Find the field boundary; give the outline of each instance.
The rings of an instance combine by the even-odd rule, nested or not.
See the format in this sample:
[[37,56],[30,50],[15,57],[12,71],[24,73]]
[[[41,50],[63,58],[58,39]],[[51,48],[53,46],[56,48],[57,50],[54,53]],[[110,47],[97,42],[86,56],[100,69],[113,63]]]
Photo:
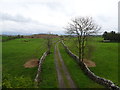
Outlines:
[[40,79],[41,68],[42,64],[46,57],[49,53],[49,51],[48,51],[44,52],[44,53],[40,59],[39,60],[38,70],[36,76],[34,80],[35,80],[35,82],[39,83]]
[[80,66],[80,67],[87,76],[94,81],[99,84],[105,86],[105,87],[110,89],[111,90],[120,90],[120,87],[116,86],[111,80],[108,80],[104,78],[100,77],[96,75],[88,68],[86,64],[79,60],[78,56],[77,56],[70,51],[68,47],[64,44],[63,40],[62,39],[62,43],[66,51],[72,58],[76,60],[76,61]]

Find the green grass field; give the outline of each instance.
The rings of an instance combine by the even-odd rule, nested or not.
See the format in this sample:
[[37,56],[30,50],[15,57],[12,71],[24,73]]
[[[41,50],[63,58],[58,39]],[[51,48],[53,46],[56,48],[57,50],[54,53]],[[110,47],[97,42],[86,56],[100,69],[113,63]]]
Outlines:
[[[13,78],[12,86],[11,87],[20,87],[17,85],[15,86],[14,83],[14,78],[12,77],[20,77],[22,76],[28,80],[28,77],[32,82],[34,79],[37,71],[37,67],[33,68],[24,68],[24,66],[22,66],[26,63],[25,62],[29,61],[29,60],[37,58],[37,59],[41,57],[45,50],[44,43],[45,41],[42,39],[14,39],[16,40],[12,40],[5,42],[2,43],[2,59],[3,69],[2,67],[3,71],[3,80],[4,78],[4,77],[8,77]],[[24,42],[24,40],[28,40],[28,42]],[[21,87],[23,86],[24,88],[24,85],[21,85]],[[10,81],[9,79],[8,81]],[[9,76],[6,76],[7,75]]]
[[[44,39],[31,39],[19,38],[21,39],[17,39],[6,41],[7,42],[2,42],[2,65],[3,83],[4,81],[3,86],[5,87],[30,88],[34,88],[35,86],[34,79],[36,75],[38,67],[29,68],[25,68],[23,65],[28,61],[32,59],[36,59],[40,58],[47,49],[46,48],[46,40]],[[85,51],[85,57],[95,62],[96,63],[96,67],[91,67],[90,69],[97,75],[111,80],[116,84],[120,86],[120,84],[118,81],[118,43],[107,43],[99,42],[103,39],[100,37],[95,37],[89,40],[87,44],[91,46],[90,52],[88,51],[88,47]],[[59,48],[63,59],[70,73],[72,78],[76,84],[78,88],[102,88],[104,87],[96,83],[91,80],[85,75],[84,74],[76,62],[66,53],[64,48],[61,43],[60,45],[59,43]],[[38,87],[41,88],[57,88],[58,86],[57,73],[55,68],[54,57],[54,46],[57,40],[58,42],[59,38],[54,38],[53,41],[54,43],[51,49],[51,54],[48,55],[42,65],[41,81]],[[72,52],[78,55],[77,50],[75,47],[76,43],[72,40],[76,38],[72,38],[70,39],[66,38],[64,42],[69,48]]]
[[[24,72],[24,76],[25,75],[33,77],[34,75],[33,76],[33,71],[36,71],[36,68],[28,69],[24,68],[23,66],[25,62],[31,60],[29,59],[39,58],[41,57],[45,50],[44,45],[44,40],[42,39],[17,39],[13,40],[2,43],[2,49],[3,47],[2,51],[3,67],[3,73],[8,73],[13,75],[14,76],[18,76],[23,74]],[[29,40],[28,42],[24,42],[24,40]]]
[[2,85],[2,44],[1,39],[2,39],[0,35],[0,88]]
[[[26,64],[24,63],[32,59],[39,59],[47,49],[46,48],[46,40],[44,39],[26,39],[22,38],[24,39],[18,39],[7,41],[2,43],[2,47],[3,51],[2,53],[3,59],[2,57],[3,71],[3,78],[4,84],[8,87],[21,88],[19,87],[25,88],[23,87],[31,88],[35,87],[34,79],[36,75],[38,67],[28,68],[26,68],[22,65]],[[53,50],[54,44],[51,50],[51,54],[47,56],[45,61],[44,62],[42,66],[42,71],[41,76],[42,78],[40,83],[39,86],[41,88],[50,87],[48,88],[57,87],[58,83],[57,82],[57,77],[55,68],[54,59],[54,48]],[[54,39],[55,42],[58,39]]]
[[0,37],[3,41],[6,40],[10,38],[7,36],[2,36]]
[[[99,41],[103,40],[103,38],[99,37],[93,37],[91,41],[90,39],[90,42],[88,41],[89,44],[92,45],[92,49],[94,49],[89,52],[90,53],[90,60],[94,61],[96,63],[96,67],[92,67],[90,68],[91,70],[92,71],[97,75],[107,79],[111,80],[116,84],[120,86],[120,83],[118,81],[118,43],[104,43]],[[71,51],[77,55],[79,54],[76,52],[77,50],[75,47],[74,40],[70,39],[72,40],[67,39],[66,38],[65,43],[69,48]],[[88,52],[84,52],[86,53],[85,54],[87,53],[88,56]],[[88,50],[84,50],[86,51]],[[87,59],[87,56],[86,57]]]
[[1,36],[2,40],[3,41],[7,41],[11,39],[14,39],[16,37],[14,36]]
[[115,83],[119,85],[120,85],[120,83],[118,81],[118,43],[107,43],[97,42],[101,39],[99,37],[97,40],[97,37],[94,41],[96,46],[95,49],[95,51],[93,53],[92,60],[97,63],[95,64],[98,65],[94,68],[90,68],[92,71],[96,73],[96,75],[98,75],[107,79],[109,79],[113,81]]

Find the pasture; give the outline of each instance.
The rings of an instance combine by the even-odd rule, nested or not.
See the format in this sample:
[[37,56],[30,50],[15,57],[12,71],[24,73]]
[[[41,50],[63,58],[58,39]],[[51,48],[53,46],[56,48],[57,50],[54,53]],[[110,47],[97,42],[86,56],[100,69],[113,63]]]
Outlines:
[[3,42],[6,41],[11,40],[17,38],[17,36],[1,36]]
[[[104,39],[101,37],[91,37],[93,38],[89,39],[87,43],[89,44],[87,45],[91,47],[88,48],[88,46],[85,50],[85,58],[89,59],[95,62],[96,63],[96,67],[90,67],[91,71],[92,71],[97,75],[107,79],[111,80],[117,84],[118,86],[120,83],[118,81],[118,43],[113,43],[109,42],[109,43],[100,42]],[[76,44],[73,43],[75,43],[74,40],[70,39],[65,39],[65,43],[69,48],[71,51],[77,55],[78,55],[77,48],[76,49]],[[91,50],[88,50],[89,49]]]
[[[37,71],[37,67],[29,68],[25,68],[24,66],[25,62],[26,62],[33,59],[39,59],[42,55],[46,49],[45,40],[43,39],[14,39],[16,40],[12,40],[5,42],[2,43],[2,57],[3,71],[3,79],[5,79],[4,77],[20,77],[24,77],[23,79],[27,78],[25,82],[30,79],[32,83],[33,81],[34,83],[34,79]],[[12,80],[9,78],[8,78],[8,82],[10,81],[13,81],[9,83],[12,83],[11,87],[18,87],[16,86],[24,87],[24,83],[22,84],[21,82],[21,86],[19,85],[13,85],[17,82],[14,82],[14,79]],[[28,86],[30,87],[34,87],[34,85],[32,86]],[[25,87],[27,87],[26,85]]]
[[[42,65],[42,71],[40,75],[40,82],[39,86],[36,86],[34,80],[35,77],[37,72],[37,66],[29,68],[27,68],[24,66],[26,62],[30,61],[31,60],[38,60],[47,49],[46,40],[47,39],[37,38],[39,39],[31,38],[19,38],[21,39],[17,39],[6,41],[7,42],[2,42],[2,68],[3,74],[2,72],[3,78],[3,87],[12,88],[57,88],[59,87],[58,78],[56,70],[54,58],[56,53],[53,51],[55,51],[54,48],[56,44],[56,42],[61,38],[55,38],[52,40],[53,44],[51,48],[51,54],[48,55],[44,61]],[[92,71],[97,75],[107,79],[112,80],[115,84],[120,85],[120,83],[118,81],[118,43],[104,43],[100,41],[104,39],[101,37],[93,37],[89,39],[87,43],[86,42],[87,47],[85,50],[85,58],[94,62],[95,62],[96,66],[94,67],[89,67],[91,71]],[[71,77],[75,83],[78,88],[102,88],[104,87],[94,82],[87,77],[82,71],[79,66],[66,52],[62,44],[60,42],[58,45],[58,48],[60,52],[66,67],[67,67],[69,74],[70,72]],[[77,49],[76,46],[77,43],[73,40],[76,40],[76,38],[65,38],[64,41],[71,51],[77,55],[78,55]]]

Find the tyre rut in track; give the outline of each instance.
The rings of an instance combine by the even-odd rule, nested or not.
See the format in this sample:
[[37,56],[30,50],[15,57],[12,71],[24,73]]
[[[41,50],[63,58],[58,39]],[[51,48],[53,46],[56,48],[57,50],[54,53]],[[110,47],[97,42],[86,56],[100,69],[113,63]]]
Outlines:
[[59,41],[55,46],[55,53],[54,51],[55,57],[55,61],[57,74],[58,76],[59,88],[76,88],[75,84],[72,79],[68,71],[66,66],[65,65],[63,60],[59,51],[58,45]]

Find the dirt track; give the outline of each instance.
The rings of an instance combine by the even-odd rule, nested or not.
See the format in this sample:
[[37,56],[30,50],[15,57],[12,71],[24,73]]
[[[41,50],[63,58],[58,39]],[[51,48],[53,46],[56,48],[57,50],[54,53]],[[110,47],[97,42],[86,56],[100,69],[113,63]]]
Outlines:
[[59,41],[55,46],[55,53],[54,51],[55,57],[55,61],[57,73],[58,76],[59,88],[76,88],[75,84],[72,79],[65,65],[63,60],[59,51],[58,45]]

